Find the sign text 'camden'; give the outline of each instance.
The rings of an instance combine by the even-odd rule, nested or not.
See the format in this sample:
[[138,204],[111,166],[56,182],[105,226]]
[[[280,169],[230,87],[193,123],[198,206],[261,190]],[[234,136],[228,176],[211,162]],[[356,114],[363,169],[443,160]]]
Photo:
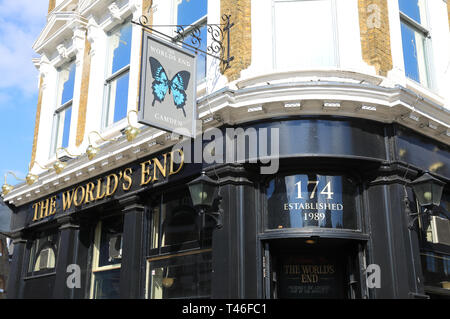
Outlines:
[[[72,207],[77,207],[112,196],[119,188],[126,192],[132,188],[134,169],[129,167],[108,175],[75,187],[36,203],[31,206],[33,211],[33,221],[37,221],[49,216],[55,215],[58,209],[64,212]],[[148,184],[158,181],[161,176],[164,178],[168,176],[176,174],[181,171],[184,163],[184,153],[180,150],[176,150],[164,154],[159,158],[154,158],[140,163],[140,186],[144,186]]]

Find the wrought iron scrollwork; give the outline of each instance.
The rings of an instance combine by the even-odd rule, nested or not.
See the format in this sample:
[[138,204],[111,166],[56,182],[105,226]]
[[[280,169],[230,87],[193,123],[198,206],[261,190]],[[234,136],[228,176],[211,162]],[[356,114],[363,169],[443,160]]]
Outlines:
[[[185,25],[149,25],[150,20],[146,15],[142,15],[138,22],[132,21],[132,23],[139,25],[145,29],[152,31],[153,34],[175,43],[179,43],[184,47],[193,51],[197,54],[201,53],[220,60],[223,64],[225,69],[230,68],[230,63],[235,57],[231,56],[230,35],[230,30],[235,24],[230,22],[231,15],[223,15],[222,18],[223,24],[207,24]],[[202,41],[201,32],[203,27],[206,27],[207,33],[210,33],[210,44],[206,47],[206,51],[202,50]],[[154,29],[158,27],[170,27],[175,28],[175,36],[172,37],[158,30]]]

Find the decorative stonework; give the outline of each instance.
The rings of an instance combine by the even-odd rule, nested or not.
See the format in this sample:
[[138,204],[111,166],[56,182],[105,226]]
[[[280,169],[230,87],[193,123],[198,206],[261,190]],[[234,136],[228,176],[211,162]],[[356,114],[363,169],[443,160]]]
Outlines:
[[89,85],[90,75],[91,59],[90,50],[90,43],[86,38],[85,42],[84,55],[83,61],[82,76],[80,94],[80,99],[78,113],[77,129],[76,138],[76,146],[80,146],[83,141],[85,133],[86,119],[87,108],[88,96]]
[[[230,81],[234,81],[240,77],[240,72],[250,66],[251,62],[252,45],[251,40],[251,0],[221,0],[221,16],[225,14],[231,15],[231,23],[235,23],[230,32],[230,38],[231,54],[234,58],[230,65],[231,67],[225,70],[224,74],[228,79]],[[224,43],[228,40],[225,38]]]
[[358,0],[359,19],[361,40],[363,60],[370,65],[375,66],[377,75],[386,76],[388,72],[393,68],[391,49],[388,11],[387,0]]
[[43,77],[41,74],[39,84],[39,89],[37,106],[35,124],[34,134],[32,150],[31,161],[31,165],[30,170],[34,163],[36,159],[37,142],[38,136],[40,119],[41,109],[43,90]]

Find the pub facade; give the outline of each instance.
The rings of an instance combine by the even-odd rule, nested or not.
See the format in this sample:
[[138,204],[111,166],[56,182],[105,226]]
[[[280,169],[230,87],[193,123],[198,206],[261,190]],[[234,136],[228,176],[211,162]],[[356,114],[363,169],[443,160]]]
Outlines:
[[[10,235],[15,245],[7,288],[7,298],[134,298],[138,299],[205,298],[311,299],[450,298],[450,138],[449,93],[445,85],[450,78],[439,56],[450,52],[448,40],[450,23],[445,2],[437,1],[335,0],[293,1],[263,0],[85,1],[50,1],[48,21],[33,48],[39,55],[40,88],[32,157],[27,182],[3,190],[3,199],[12,210]],[[192,111],[195,127],[193,138],[157,125],[140,124],[146,96],[149,115],[167,102],[179,116]],[[164,59],[177,60],[170,50],[182,39],[181,48],[195,53],[195,77],[170,69]],[[158,63],[147,56],[146,32],[159,39]],[[219,60],[207,54],[209,45],[218,42],[224,47]],[[409,52],[409,39],[419,39],[421,32],[428,32],[415,52]],[[196,84],[193,111],[189,109],[191,83]],[[170,115],[155,114],[155,119],[173,125]],[[217,25],[225,36],[217,41],[211,30]],[[204,47],[188,50],[194,39],[203,40]],[[171,35],[172,41],[158,38],[158,32]]]

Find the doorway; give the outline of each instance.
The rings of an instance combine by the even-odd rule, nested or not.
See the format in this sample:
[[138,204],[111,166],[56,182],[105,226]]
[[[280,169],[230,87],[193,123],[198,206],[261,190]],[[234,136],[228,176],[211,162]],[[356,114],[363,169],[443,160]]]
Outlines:
[[265,243],[264,248],[266,297],[272,299],[349,299],[360,298],[361,286],[359,268],[359,255],[358,251],[361,246],[354,242],[337,239],[309,239],[284,239],[272,240]]

